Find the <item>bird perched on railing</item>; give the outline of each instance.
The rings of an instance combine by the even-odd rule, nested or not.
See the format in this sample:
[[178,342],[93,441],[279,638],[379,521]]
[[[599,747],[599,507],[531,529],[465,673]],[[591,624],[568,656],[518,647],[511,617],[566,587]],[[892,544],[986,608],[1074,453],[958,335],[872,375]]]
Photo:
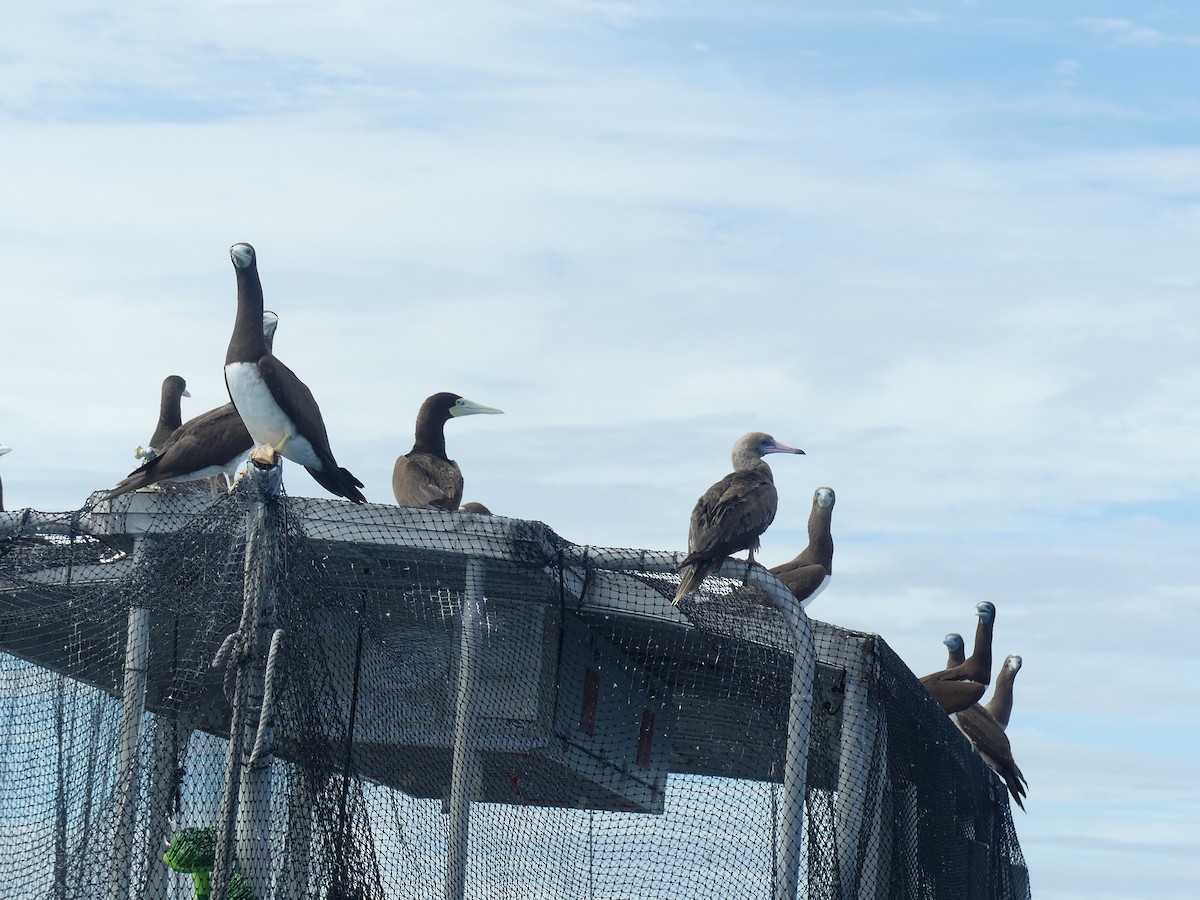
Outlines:
[[761,457],[773,453],[803,454],[803,451],[778,442],[770,435],[760,432],[752,432],[743,436],[734,444],[731,456],[734,470],[712,486],[699,498],[691,514],[687,555],[680,565],[681,581],[672,602],[676,604],[697,588],[706,577],[719,569],[724,560],[733,553],[748,549],[750,565],[754,563],[753,555],[759,546],[761,536],[774,519],[778,504],[778,496],[770,467]]
[[770,572],[776,575],[802,603],[802,607],[806,607],[825,589],[831,578],[834,547],[831,531],[831,518],[836,498],[833,489],[826,487],[820,487],[814,492],[812,508],[808,522],[808,544],[802,552],[789,562],[770,568]]
[[422,404],[416,417],[414,445],[409,452],[397,458],[394,466],[392,485],[397,504],[409,507],[428,507],[457,511],[463,494],[464,480],[458,464],[446,455],[444,427],[448,419],[477,414],[502,414],[502,410],[475,403],[457,394],[442,392],[431,395]]
[[[237,472],[255,445],[234,405],[230,402],[193,418],[179,426],[164,443],[158,454],[132,472],[103,498],[110,499],[125,493],[161,483],[183,483],[224,476],[229,490],[233,488]],[[279,317],[268,309],[262,315],[262,329],[266,346],[271,349]]]
[[229,250],[235,269],[238,291],[238,308],[225,362],[225,378],[230,397],[256,445],[250,458],[273,465],[275,453],[303,465],[316,481],[332,493],[359,503],[367,501],[360,489],[363,484],[347,470],[338,466],[331,449],[321,412],[309,388],[266,348],[259,323],[263,312],[263,294],[254,248],[246,243],[236,243]]
[[138,446],[134,452],[134,457],[148,462],[155,457],[161,450],[168,439],[181,424],[181,397],[192,397],[187,389],[185,380],[180,375],[171,375],[164,379],[161,388],[159,418],[155,429],[146,447]]
[[988,601],[982,601],[975,606],[978,621],[972,655],[961,663],[922,677],[921,682],[946,713],[956,713],[979,701],[990,682],[991,648],[996,606]]

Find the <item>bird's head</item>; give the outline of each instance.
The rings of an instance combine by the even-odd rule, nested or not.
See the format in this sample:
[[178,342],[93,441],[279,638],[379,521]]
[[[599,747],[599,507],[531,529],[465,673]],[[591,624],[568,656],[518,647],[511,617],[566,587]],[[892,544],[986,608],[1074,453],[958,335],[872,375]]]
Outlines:
[[451,417],[458,417],[477,414],[503,414],[503,410],[482,405],[460,396],[451,394],[447,396],[454,398],[447,411]]
[[1004,666],[1015,675],[1021,668],[1023,661],[1021,656],[1013,654],[1006,657]]
[[826,487],[819,487],[814,494],[814,504],[822,509],[832,509],[835,503],[836,498],[833,489]]
[[990,624],[994,621],[995,613],[995,605],[989,601],[980,601],[976,606],[976,613],[980,620],[984,624]]
[[272,348],[274,336],[278,325],[279,319],[278,315],[274,312],[270,310],[265,310],[263,314],[262,328],[265,341],[269,350]]
[[951,653],[962,651],[965,645],[962,636],[957,633],[949,633],[943,638],[943,643]]
[[255,260],[255,252],[253,247],[249,243],[240,242],[231,246],[230,251],[230,255],[234,265],[239,269],[245,269],[251,266]]

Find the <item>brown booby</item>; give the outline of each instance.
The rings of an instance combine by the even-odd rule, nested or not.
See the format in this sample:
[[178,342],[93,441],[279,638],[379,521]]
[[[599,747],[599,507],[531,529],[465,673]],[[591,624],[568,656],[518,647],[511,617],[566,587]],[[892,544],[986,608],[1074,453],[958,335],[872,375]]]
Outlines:
[[947,647],[948,653],[946,668],[949,669],[962,664],[965,660],[965,644],[961,635],[957,633],[948,633],[943,640],[943,644]]
[[460,506],[457,511],[482,515],[492,515],[491,510],[482,503],[471,501]]
[[367,501],[360,489],[363,484],[347,470],[338,466],[331,449],[320,410],[309,388],[266,348],[259,323],[263,312],[263,295],[254,248],[246,243],[236,243],[229,249],[238,285],[238,308],[225,362],[225,380],[230,397],[257,448],[250,454],[273,462],[275,453],[304,466],[316,481],[332,493],[358,503]]
[[501,414],[502,410],[475,403],[454,393],[442,392],[429,396],[420,407],[416,420],[414,445],[408,453],[397,458],[391,479],[396,503],[401,506],[457,510],[462,498],[464,483],[461,471],[457,463],[446,456],[444,425],[451,418],[477,414]]
[[191,396],[187,390],[185,381],[180,375],[171,375],[164,379],[161,389],[159,418],[155,429],[146,447],[136,447],[134,457],[149,461],[160,452],[168,438],[181,424],[181,398]]
[[[189,482],[224,475],[230,491],[235,486],[236,474],[255,444],[232,403],[228,403],[188,420],[172,433],[157,455],[132,472],[103,498],[108,499],[161,482]],[[262,321],[264,339],[269,349],[272,345],[279,318],[273,311],[264,311]]]
[[808,546],[791,561],[769,569],[774,574],[789,588],[805,608],[824,590],[831,578],[834,546],[830,528],[832,512],[836,500],[834,491],[827,487],[819,487],[814,494],[812,508],[808,522]]
[[[3,498],[3,487],[2,480],[0,480],[0,511],[4,511]],[[1,456],[10,452],[11,448],[4,447],[0,447],[0,456]]]
[[923,677],[919,680],[947,714],[956,713],[979,701],[990,682],[991,648],[995,611],[994,604],[982,600],[976,607],[978,621],[972,655],[961,663]]
[[1002,777],[1014,801],[1024,810],[1022,798],[1027,793],[1027,782],[1013,757],[1009,740],[1003,727],[984,706],[975,703],[951,717],[986,763]]
[[749,550],[748,564],[754,564],[753,554],[759,547],[760,537],[774,519],[777,510],[778,496],[770,467],[761,457],[771,453],[803,454],[803,451],[778,442],[770,435],[760,432],[752,432],[743,436],[734,444],[731,456],[734,470],[712,486],[699,498],[691,514],[687,555],[680,565],[681,581],[672,603],[677,604],[700,585],[704,578],[716,571],[730,554],[743,550]]
[[1011,654],[1006,657],[997,678],[993,696],[986,706],[987,710],[999,724],[1001,728],[1006,729],[1011,716],[1013,701],[1013,685],[1017,674],[1020,670],[1022,665],[1022,656]]

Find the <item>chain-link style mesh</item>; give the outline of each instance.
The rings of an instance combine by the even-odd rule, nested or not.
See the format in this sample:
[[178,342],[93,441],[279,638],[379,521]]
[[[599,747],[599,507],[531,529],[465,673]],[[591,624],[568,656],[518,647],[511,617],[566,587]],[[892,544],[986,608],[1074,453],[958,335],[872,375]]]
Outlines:
[[[249,486],[226,494],[146,492],[90,503],[75,514],[0,513],[0,896],[8,898],[245,898],[731,898],[784,897],[789,846],[798,849],[797,897],[1026,898],[1030,889],[1005,790],[881,638],[816,623],[794,668],[797,633],[754,577],[732,563],[676,609],[673,555],[574,546],[540,523],[495,517],[258,494]],[[803,820],[789,803],[788,771],[801,775]]]

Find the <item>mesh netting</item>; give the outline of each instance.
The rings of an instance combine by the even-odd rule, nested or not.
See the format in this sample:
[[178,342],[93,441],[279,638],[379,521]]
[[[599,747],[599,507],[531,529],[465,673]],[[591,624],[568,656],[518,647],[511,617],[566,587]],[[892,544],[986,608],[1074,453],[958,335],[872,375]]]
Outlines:
[[[813,623],[815,661],[805,650],[795,667],[795,630],[731,564],[677,609],[670,604],[677,582],[672,555],[575,547],[538,522],[261,494],[246,485],[234,494],[144,492],[90,503],[76,513],[0,512],[0,896],[45,898],[180,898],[205,895],[268,898],[767,898],[783,896],[789,847],[798,847],[798,897],[1028,898],[1028,880],[1003,786],[880,638]],[[804,816],[798,820],[789,801],[787,771],[802,774]],[[789,725],[808,745],[788,755]]]

